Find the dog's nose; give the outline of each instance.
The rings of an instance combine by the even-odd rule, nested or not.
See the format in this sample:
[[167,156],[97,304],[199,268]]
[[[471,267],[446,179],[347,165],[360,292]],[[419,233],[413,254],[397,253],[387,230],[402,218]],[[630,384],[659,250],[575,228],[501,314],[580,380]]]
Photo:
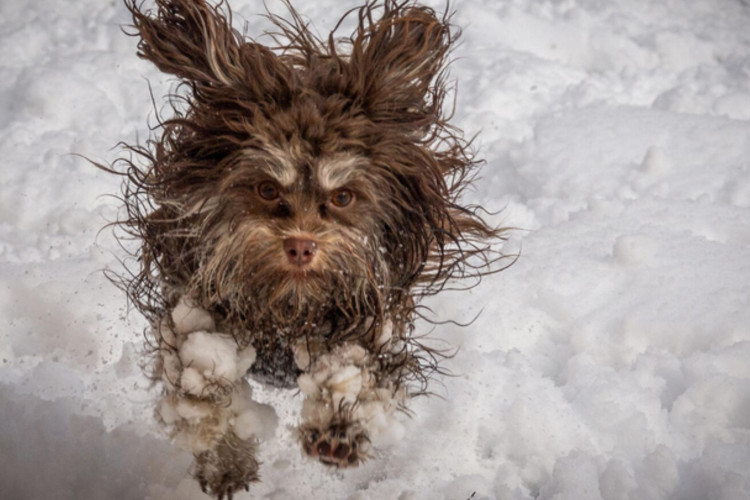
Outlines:
[[290,263],[301,267],[309,264],[313,259],[317,250],[317,243],[313,240],[298,238],[289,238],[284,240],[283,244],[284,250]]

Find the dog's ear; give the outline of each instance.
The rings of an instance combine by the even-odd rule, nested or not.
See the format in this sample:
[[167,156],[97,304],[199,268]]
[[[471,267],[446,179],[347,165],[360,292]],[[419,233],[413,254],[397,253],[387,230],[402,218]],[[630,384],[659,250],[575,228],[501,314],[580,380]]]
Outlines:
[[427,126],[439,116],[444,87],[439,81],[448,51],[456,36],[452,35],[446,17],[438,18],[433,10],[425,6],[409,5],[404,1],[386,0],[382,17],[373,21],[373,4],[369,3],[359,11],[359,27],[351,39],[350,69],[355,76],[356,86],[370,117],[375,121],[396,121],[418,127]]
[[275,92],[286,77],[283,66],[277,60],[277,56],[261,45],[243,41],[242,35],[231,27],[231,10],[208,5],[204,0],[156,0],[156,12],[143,11],[139,0],[124,0],[132,15],[133,25],[138,32],[132,35],[139,36],[138,55],[154,63],[161,71],[175,75],[192,84],[196,90],[206,92],[229,87],[248,91],[255,97],[259,99]]

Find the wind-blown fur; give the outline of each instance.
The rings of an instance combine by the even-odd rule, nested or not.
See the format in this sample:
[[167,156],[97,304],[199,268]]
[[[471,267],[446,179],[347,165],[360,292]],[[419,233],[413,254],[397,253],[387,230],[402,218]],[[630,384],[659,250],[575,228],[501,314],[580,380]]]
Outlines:
[[[366,458],[375,413],[388,414],[405,407],[406,397],[423,392],[440,354],[423,347],[412,333],[420,299],[438,292],[452,279],[481,277],[501,255],[492,249],[502,231],[486,224],[474,208],[461,205],[459,199],[478,167],[468,142],[447,122],[445,64],[456,35],[447,18],[414,3],[394,0],[370,2],[346,15],[356,17],[356,28],[349,37],[317,38],[289,4],[289,19],[269,16],[276,26],[274,49],[263,46],[233,30],[227,5],[212,6],[201,0],[159,0],[147,11],[135,0],[124,0],[133,17],[134,36],[140,37],[137,54],[183,82],[171,100],[171,116],[160,120],[147,144],[127,147],[131,154],[106,169],[124,176],[122,196],[127,214],[118,227],[142,244],[136,254],[138,267],[120,280],[134,306],[152,323],[149,335],[155,349],[154,379],[164,381],[165,395],[159,414],[177,441],[196,455],[195,474],[205,491],[218,497],[229,496],[258,477],[254,452],[258,436],[237,423],[252,405],[244,371],[264,381],[289,388],[298,384],[305,398],[299,437],[306,453],[330,465],[351,466]],[[289,245],[301,242],[311,247],[304,266]],[[233,369],[225,369],[224,360],[206,352],[226,352]]]

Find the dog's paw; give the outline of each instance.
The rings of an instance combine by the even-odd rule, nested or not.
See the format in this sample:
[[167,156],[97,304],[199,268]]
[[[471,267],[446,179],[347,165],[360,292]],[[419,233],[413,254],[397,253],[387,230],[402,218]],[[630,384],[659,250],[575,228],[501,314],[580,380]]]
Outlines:
[[255,444],[253,440],[241,440],[233,433],[228,433],[213,448],[195,455],[195,461],[193,473],[203,492],[220,500],[225,499],[231,500],[235,492],[242,490],[249,491],[250,483],[259,481],[258,473],[259,465],[255,457]]
[[304,452],[309,456],[318,460],[326,465],[338,467],[355,467],[367,458],[370,447],[370,441],[367,431],[357,423],[344,422],[333,424],[324,430],[313,426],[304,426],[300,428],[300,439]]

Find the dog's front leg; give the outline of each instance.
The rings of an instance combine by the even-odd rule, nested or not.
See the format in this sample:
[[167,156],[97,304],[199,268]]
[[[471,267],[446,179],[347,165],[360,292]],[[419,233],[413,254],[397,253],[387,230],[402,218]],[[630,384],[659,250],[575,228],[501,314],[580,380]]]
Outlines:
[[299,388],[304,397],[299,435],[303,450],[309,456],[329,465],[340,467],[355,467],[369,456],[372,445],[387,441],[402,432],[403,426],[395,418],[395,411],[403,407],[407,392],[399,383],[397,370],[383,361],[383,357],[356,342],[342,344],[331,350],[319,354],[308,345],[297,347],[296,357],[298,364],[305,372],[298,379]]
[[231,498],[234,492],[240,489],[248,489],[249,483],[258,480],[258,463],[255,457],[258,436],[269,433],[263,427],[276,422],[274,413],[251,399],[251,388],[243,377],[255,359],[255,350],[250,346],[241,349],[231,336],[217,332],[211,316],[205,311],[191,305],[182,298],[169,317],[163,320],[156,330],[159,341],[159,357],[158,368],[165,387],[165,395],[158,409],[158,416],[169,429],[172,438],[178,446],[193,453],[195,458],[193,472],[203,491],[220,499],[224,497]]

